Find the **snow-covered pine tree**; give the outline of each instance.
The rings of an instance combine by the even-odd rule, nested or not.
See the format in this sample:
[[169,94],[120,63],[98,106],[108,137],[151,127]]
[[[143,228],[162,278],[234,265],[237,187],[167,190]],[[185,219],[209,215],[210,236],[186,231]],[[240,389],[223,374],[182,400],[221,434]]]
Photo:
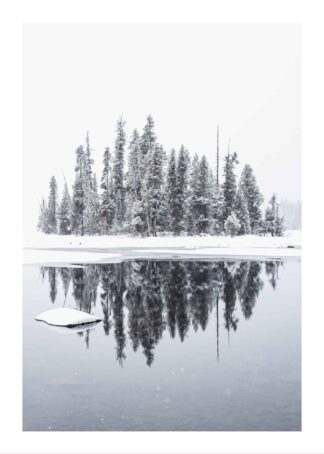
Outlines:
[[224,224],[225,231],[226,235],[235,236],[239,233],[241,225],[240,226],[240,222],[237,217],[234,211],[233,210],[226,220]]
[[156,142],[156,135],[154,129],[154,121],[150,113],[147,117],[145,127],[144,125],[143,133],[141,137],[140,144],[143,159],[144,159],[149,152],[154,150]]
[[152,156],[154,152],[157,138],[154,129],[154,121],[151,115],[148,115],[143,131],[140,141],[141,155],[141,174],[143,181],[142,190],[141,188],[142,194],[141,198],[143,203],[138,207],[145,212],[144,225],[144,231],[146,235],[150,235],[150,218],[149,220],[150,212],[150,201],[148,197],[149,189],[149,183],[151,170],[149,164],[152,159]]
[[100,224],[99,226],[100,214],[99,216],[100,210],[99,199],[97,186],[97,182],[95,173],[92,173],[91,177],[91,181],[88,181],[89,175],[87,175],[88,184],[85,186],[87,187],[86,204],[84,213],[85,229],[85,233],[88,235],[92,235],[100,233]]
[[189,219],[190,215],[190,189],[191,169],[191,156],[188,150],[186,148],[185,150],[185,155],[187,171],[186,170],[187,182],[187,187],[185,205],[185,217],[186,221],[185,230],[188,234]]
[[65,182],[64,189],[61,201],[59,208],[58,216],[59,222],[59,234],[66,235],[71,234],[71,201],[67,185]]
[[48,204],[48,223],[49,233],[57,233],[57,226],[58,204],[58,199],[57,184],[56,180],[54,176],[52,176],[50,182],[50,186]]
[[279,205],[277,201],[277,197],[274,193],[269,202],[270,206],[266,208],[265,214],[264,227],[264,232],[269,233],[273,236],[282,236],[284,231],[283,218],[279,216]]
[[198,178],[195,182],[195,186],[192,188],[193,192],[192,197],[192,205],[194,225],[194,229],[195,233],[200,234],[204,234],[209,233],[210,229],[211,219],[210,187],[208,162],[205,156],[202,157],[199,163]]
[[199,159],[197,153],[193,157],[189,170],[189,181],[188,202],[187,231],[188,235],[194,235],[197,233],[195,227],[196,227],[195,222],[194,208],[193,208],[196,189],[198,185],[199,169]]
[[128,170],[126,179],[127,201],[127,223],[129,232],[137,233],[142,235],[144,233],[145,225],[145,208],[143,199],[142,168],[143,170],[142,156],[140,144],[140,137],[136,129],[135,129],[132,136],[129,147]]
[[86,181],[91,189],[92,189],[93,181],[93,172],[92,167],[94,163],[94,161],[91,156],[91,151],[90,144],[89,133],[87,130],[86,139],[85,160],[85,177]]
[[86,144],[84,162],[85,169],[83,175],[84,182],[83,186],[84,188],[85,202],[84,211],[84,233],[88,235],[99,233],[99,201],[96,178],[92,168],[94,163],[91,154],[90,142],[89,138],[89,134],[87,131],[86,140]]
[[76,150],[75,182],[73,186],[72,209],[72,215],[71,230],[73,234],[80,235],[84,235],[85,231],[84,220],[85,198],[86,197],[85,190],[85,174],[86,170],[85,161],[85,156],[84,149],[81,144]]
[[219,188],[219,125],[217,125],[217,146],[216,163],[216,187]]
[[222,189],[218,183],[217,185],[217,178],[213,178],[211,181],[211,224],[211,232],[214,234],[219,235],[224,232],[223,217],[223,209],[224,201]]
[[251,233],[250,217],[249,214],[247,202],[245,198],[244,193],[241,187],[242,186],[239,186],[235,201],[234,208],[235,213],[240,223],[240,229],[238,233],[240,235],[246,235]]
[[115,151],[113,167],[114,198],[115,202],[115,208],[114,227],[116,232],[122,232],[124,227],[125,217],[126,212],[125,199],[124,172],[125,148],[126,140],[125,125],[125,121],[120,117],[117,123],[117,135],[115,143]]
[[161,192],[163,181],[162,183],[163,165],[163,150],[162,145],[156,144],[154,150],[149,152],[147,161],[150,171],[148,172],[146,190],[147,203],[148,225],[148,234],[153,236],[157,236],[159,221],[161,214],[161,208],[162,192]]
[[274,193],[273,195],[269,201],[270,206],[266,208],[265,213],[264,228],[264,232],[269,234],[270,232],[271,236],[275,236],[276,228],[276,196]]
[[223,214],[223,222],[225,222],[234,209],[235,198],[236,196],[236,177],[234,171],[235,164],[239,163],[237,159],[237,154],[235,151],[232,155],[228,152],[227,156],[225,157],[224,174],[224,181],[222,186],[223,192],[224,201]]
[[276,218],[276,223],[275,221],[276,229],[276,236],[283,236],[285,228],[284,221],[284,216],[280,216],[279,213],[279,204],[277,205]]
[[101,186],[102,191],[100,195],[100,220],[101,232],[107,235],[110,231],[113,223],[114,215],[113,183],[111,161],[111,155],[110,150],[107,146],[104,151],[103,164],[103,169],[100,188]]
[[173,228],[174,233],[178,235],[186,230],[187,226],[187,215],[188,193],[188,153],[182,144],[181,146],[178,157],[176,172],[176,187],[177,209],[175,213],[174,223]]
[[242,191],[247,204],[250,219],[251,231],[254,234],[259,232],[261,227],[262,217],[261,206],[264,200],[262,195],[258,187],[252,168],[249,164],[246,164],[243,169],[239,183],[239,187]]
[[167,182],[168,159],[166,151],[163,148],[162,153],[162,177],[161,196],[160,201],[159,214],[157,226],[157,232],[166,232],[170,231],[170,225],[171,221],[168,206]]
[[39,217],[37,227],[38,230],[42,232],[47,234],[51,233],[50,230],[48,223],[48,208],[45,200],[43,196],[40,206],[39,215]]
[[168,211],[170,218],[171,223],[170,224],[170,230],[174,233],[176,233],[177,221],[178,202],[177,189],[177,172],[176,153],[174,149],[172,149],[170,155],[168,164],[167,177],[167,201]]

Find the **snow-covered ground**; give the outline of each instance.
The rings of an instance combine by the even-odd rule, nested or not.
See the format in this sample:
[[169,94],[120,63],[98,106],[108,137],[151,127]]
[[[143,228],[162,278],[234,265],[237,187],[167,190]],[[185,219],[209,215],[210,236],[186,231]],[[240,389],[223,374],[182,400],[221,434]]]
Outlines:
[[219,236],[197,236],[189,237],[185,236],[177,237],[168,236],[143,238],[124,236],[86,236],[82,237],[39,234],[25,242],[24,253],[24,264],[46,264],[50,265],[69,264],[119,262],[128,258],[187,258],[228,257],[297,257],[301,256],[301,231],[287,231],[284,237],[256,236],[252,235],[235,237]]

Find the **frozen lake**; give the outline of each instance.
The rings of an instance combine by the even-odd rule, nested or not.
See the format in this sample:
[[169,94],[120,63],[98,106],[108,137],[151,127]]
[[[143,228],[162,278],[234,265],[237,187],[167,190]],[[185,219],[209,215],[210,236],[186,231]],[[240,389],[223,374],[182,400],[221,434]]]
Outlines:
[[[264,430],[301,431],[301,261],[297,257],[284,260],[254,261],[235,260],[217,261],[210,259],[203,261],[132,260],[121,263],[67,267],[24,266],[23,373],[23,430],[81,430]],[[94,326],[80,330],[51,327],[34,319],[36,315],[49,309],[63,306],[78,309],[100,316],[104,320]]]

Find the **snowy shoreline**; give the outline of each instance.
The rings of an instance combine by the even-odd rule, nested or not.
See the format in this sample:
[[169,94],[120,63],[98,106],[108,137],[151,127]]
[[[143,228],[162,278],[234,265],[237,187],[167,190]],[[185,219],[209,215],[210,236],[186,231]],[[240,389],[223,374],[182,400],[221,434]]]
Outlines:
[[175,237],[167,236],[142,238],[125,236],[86,236],[82,237],[39,234],[33,238],[24,242],[23,264],[46,264],[50,265],[88,263],[116,263],[129,259],[163,259],[180,258],[189,259],[206,258],[246,257],[250,259],[254,257],[263,258],[301,257],[301,231],[287,231],[284,237],[275,237],[248,235],[235,237],[219,236],[195,236],[189,237],[185,236]]

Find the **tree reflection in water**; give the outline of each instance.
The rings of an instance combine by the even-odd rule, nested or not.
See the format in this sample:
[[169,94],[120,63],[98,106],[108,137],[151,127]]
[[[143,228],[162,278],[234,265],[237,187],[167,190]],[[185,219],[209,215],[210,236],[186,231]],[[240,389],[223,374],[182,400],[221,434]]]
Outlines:
[[[56,267],[41,267],[41,274],[44,283],[48,279],[50,300],[54,303],[57,296],[58,277],[61,281],[65,303],[71,286],[72,296],[78,309],[90,313],[95,305],[99,294],[102,312],[104,334],[109,336],[113,329],[116,346],[116,358],[121,366],[126,358],[125,351],[127,337],[135,353],[140,347],[146,358],[147,365],[152,366],[155,347],[163,337],[163,333],[167,329],[172,339],[179,335],[180,341],[184,341],[191,326],[196,331],[200,329],[205,330],[214,309],[216,313],[217,356],[219,357],[219,327],[222,315],[224,326],[229,335],[231,331],[236,331],[239,323],[238,304],[245,319],[249,319],[253,314],[254,307],[264,284],[261,276],[263,268],[274,291],[279,277],[279,269],[284,263],[280,261],[228,261],[224,262],[192,261],[169,261],[137,260],[117,264],[85,265],[79,268]],[[91,329],[77,334],[84,339],[88,349]]]

